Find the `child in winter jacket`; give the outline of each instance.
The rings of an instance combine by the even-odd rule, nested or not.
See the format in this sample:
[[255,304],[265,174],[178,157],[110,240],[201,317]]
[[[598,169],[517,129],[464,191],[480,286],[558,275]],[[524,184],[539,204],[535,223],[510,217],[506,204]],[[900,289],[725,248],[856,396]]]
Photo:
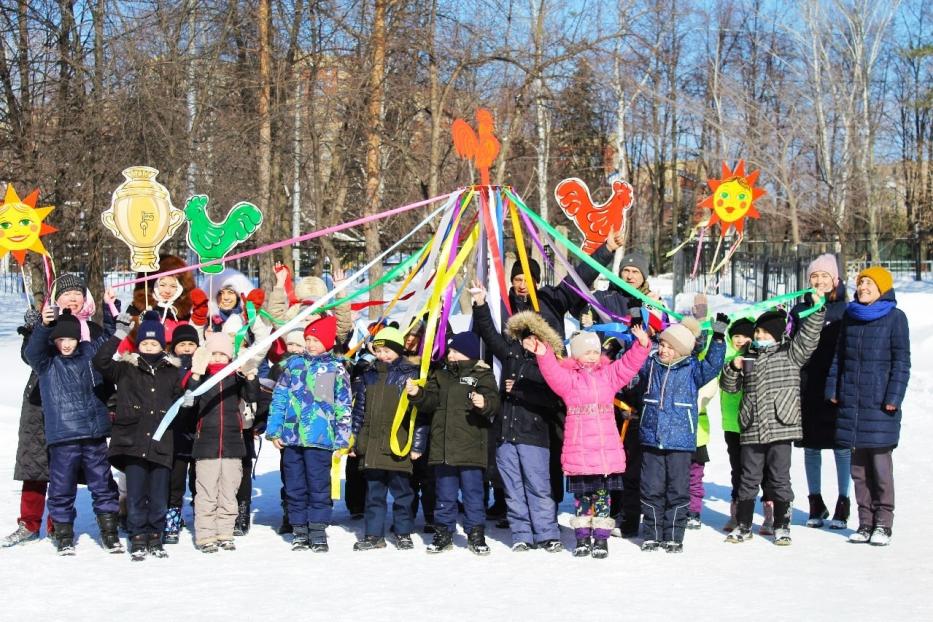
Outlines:
[[[226,377],[205,393],[186,405],[196,408],[196,433],[191,455],[196,462],[195,543],[203,553],[215,553],[218,549],[235,550],[234,529],[238,511],[236,496],[243,473],[242,458],[246,456],[240,407],[241,400],[252,404],[256,399],[255,369],[243,367],[236,373]],[[191,375],[186,388],[193,391],[229,364],[233,357],[233,341],[225,332],[208,333],[205,344],[193,354]]]
[[800,370],[817,346],[825,312],[821,297],[815,295],[813,304],[820,309],[802,322],[799,332],[791,339],[785,339],[786,315],[783,311],[767,311],[756,319],[753,346],[746,355],[736,357],[722,372],[721,390],[731,392],[744,391],[740,411],[742,473],[737,508],[737,526],[725,540],[731,544],[751,540],[751,525],[756,496],[764,478],[765,495],[774,502],[774,543],[780,545],[790,545],[790,514],[793,495],[790,479],[792,441],[802,438],[800,402]]
[[840,407],[835,440],[838,447],[852,449],[852,476],[858,508],[859,528],[849,537],[850,542],[883,546],[888,544],[892,535],[894,508],[893,449],[898,445],[902,413],[901,406],[905,395],[910,373],[910,347],[908,323],[905,313],[897,308],[892,276],[882,267],[870,267],[857,276],[855,300],[849,304],[843,318],[836,352],[826,383],[826,398]]
[[[186,486],[192,495],[192,502],[196,494],[196,481],[195,462],[192,457],[192,450],[195,434],[194,409],[183,409],[178,415],[171,426],[173,431],[173,459],[169,490],[168,506],[162,540],[164,544],[178,544],[180,530],[183,524],[182,509]],[[192,324],[183,324],[176,327],[173,333],[169,350],[179,363],[178,373],[180,387],[190,374],[193,355],[201,343],[198,330]]]
[[[397,456],[391,448],[392,424],[407,380],[418,378],[418,369],[404,358],[403,334],[396,328],[386,327],[375,335],[371,348],[377,360],[353,382],[353,430],[356,442],[350,456],[357,457],[366,482],[365,519],[365,537],[354,545],[354,550],[368,550],[385,547],[386,494],[391,491],[393,499],[393,530],[396,547],[402,551],[414,548],[411,536],[413,525],[412,509],[414,498],[410,483],[412,467],[409,455]],[[404,448],[408,443],[409,424],[406,416],[396,433],[397,448]]]
[[[741,389],[736,392],[720,391],[720,406],[722,418],[722,426],[730,465],[731,491],[730,517],[723,528],[725,532],[730,532],[737,526],[736,515],[738,503],[738,496],[741,478],[741,459],[739,413],[742,397]],[[728,366],[736,356],[744,354],[751,343],[754,331],[754,321],[746,318],[740,318],[731,323],[728,330],[728,346],[724,365]]]
[[329,316],[311,322],[304,330],[306,353],[290,357],[273,392],[266,435],[278,449],[284,449],[283,467],[288,514],[293,529],[292,550],[328,551],[326,527],[331,517],[331,465],[333,451],[348,448],[351,428],[351,399],[349,375],[342,359],[332,352],[336,337],[336,318]]
[[575,515],[570,524],[575,528],[576,544],[573,556],[603,558],[608,555],[608,539],[616,521],[610,516],[610,490],[622,490],[622,474],[625,470],[625,453],[615,421],[614,402],[616,393],[637,374],[648,355],[649,337],[641,327],[635,326],[630,331],[637,341],[619,360],[612,362],[602,354],[599,337],[594,332],[579,332],[570,340],[572,358],[558,362],[552,347],[534,336],[524,346],[536,354],[538,365],[545,380],[554,392],[564,400],[567,410],[561,459],[563,471],[569,478],[568,491],[575,495]]
[[42,323],[36,326],[26,347],[25,358],[38,376],[44,419],[45,436],[49,459],[48,511],[54,528],[56,545],[60,555],[73,555],[75,551],[73,522],[75,518],[75,502],[79,474],[83,472],[93,500],[93,507],[100,529],[102,545],[112,553],[123,553],[117,532],[118,492],[107,459],[107,438],[112,430],[106,407],[94,390],[102,384],[100,375],[92,367],[93,356],[114,331],[108,324],[103,334],[94,341],[82,341],[80,321],[66,308],[58,318],[49,305],[42,312]]
[[157,442],[152,437],[166,412],[180,393],[179,359],[165,354],[165,330],[156,311],[147,311],[139,325],[136,336],[137,352],[121,355],[118,360],[113,360],[122,340],[128,334],[132,319],[129,312],[117,317],[117,332],[99,349],[93,363],[106,380],[117,387],[117,403],[110,449],[110,463],[126,474],[127,496],[127,530],[130,537],[131,553],[134,562],[149,556],[166,557],[162,544],[173,458],[173,435],[171,431]]
[[639,435],[643,450],[641,474],[641,491],[645,538],[641,546],[643,551],[654,551],[662,547],[670,553],[682,553],[690,494],[691,457],[696,448],[698,417],[697,401],[700,388],[716,378],[721,369],[725,353],[724,334],[728,326],[721,314],[713,324],[713,340],[703,360],[692,354],[697,344],[695,334],[684,324],[672,324],[660,334],[658,350],[646,362],[640,373],[640,387],[644,395]]
[[478,555],[488,555],[489,548],[485,540],[485,500],[484,477],[488,456],[488,429],[499,406],[498,388],[492,370],[480,358],[480,340],[474,333],[463,332],[453,336],[447,345],[446,364],[431,373],[423,390],[412,380],[407,381],[406,390],[413,404],[418,408],[418,421],[411,456],[416,461],[429,446],[428,461],[435,469],[436,501],[434,514],[435,531],[432,543],[427,548],[427,553],[439,553],[452,548],[452,536],[456,529],[458,491],[462,494],[464,510],[464,528],[467,533],[469,550]]

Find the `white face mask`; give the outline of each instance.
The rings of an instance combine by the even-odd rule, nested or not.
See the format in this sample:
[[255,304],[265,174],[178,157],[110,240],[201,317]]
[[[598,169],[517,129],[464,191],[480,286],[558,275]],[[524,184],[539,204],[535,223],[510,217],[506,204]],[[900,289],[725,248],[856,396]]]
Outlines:
[[755,340],[752,342],[754,347],[758,349],[763,349],[772,346],[776,343],[774,339],[766,339],[764,340]]

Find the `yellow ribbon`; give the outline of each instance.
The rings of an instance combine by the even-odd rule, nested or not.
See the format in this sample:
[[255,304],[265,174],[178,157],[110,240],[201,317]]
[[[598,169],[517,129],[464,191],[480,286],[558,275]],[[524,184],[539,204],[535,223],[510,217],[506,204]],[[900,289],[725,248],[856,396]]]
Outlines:
[[332,455],[331,476],[331,498],[338,501],[341,497],[340,490],[341,475],[340,470],[342,458],[347,455],[355,445],[355,436],[351,435],[349,442],[349,447],[336,450]]
[[534,312],[539,312],[539,307],[534,280],[531,278],[531,274],[523,237],[522,229],[519,222],[519,218],[516,206],[511,200],[508,200],[510,214],[510,218],[512,223],[513,233],[516,243],[519,259],[525,278]]

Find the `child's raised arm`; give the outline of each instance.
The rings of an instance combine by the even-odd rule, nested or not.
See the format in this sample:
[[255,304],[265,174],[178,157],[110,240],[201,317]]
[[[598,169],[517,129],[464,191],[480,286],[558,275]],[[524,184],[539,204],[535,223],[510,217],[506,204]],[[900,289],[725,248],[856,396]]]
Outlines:
[[554,393],[562,397],[566,396],[572,389],[572,377],[558,362],[552,348],[539,340],[535,339],[535,349],[534,351],[541,374]]
[[825,315],[825,306],[803,320],[800,329],[792,340],[788,353],[789,360],[796,366],[802,368],[807,362],[819,344],[820,334],[823,327]]

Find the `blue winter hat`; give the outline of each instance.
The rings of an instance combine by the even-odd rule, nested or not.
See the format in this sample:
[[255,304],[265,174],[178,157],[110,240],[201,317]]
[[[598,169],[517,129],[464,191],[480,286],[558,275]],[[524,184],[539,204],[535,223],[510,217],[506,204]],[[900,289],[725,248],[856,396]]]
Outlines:
[[145,340],[154,340],[158,342],[164,350],[166,344],[164,327],[157,312],[150,310],[143,315],[143,319],[139,326],[136,339],[137,345]]
[[478,335],[469,331],[465,331],[454,335],[447,343],[448,350],[456,350],[471,360],[478,360],[480,357],[480,340]]

